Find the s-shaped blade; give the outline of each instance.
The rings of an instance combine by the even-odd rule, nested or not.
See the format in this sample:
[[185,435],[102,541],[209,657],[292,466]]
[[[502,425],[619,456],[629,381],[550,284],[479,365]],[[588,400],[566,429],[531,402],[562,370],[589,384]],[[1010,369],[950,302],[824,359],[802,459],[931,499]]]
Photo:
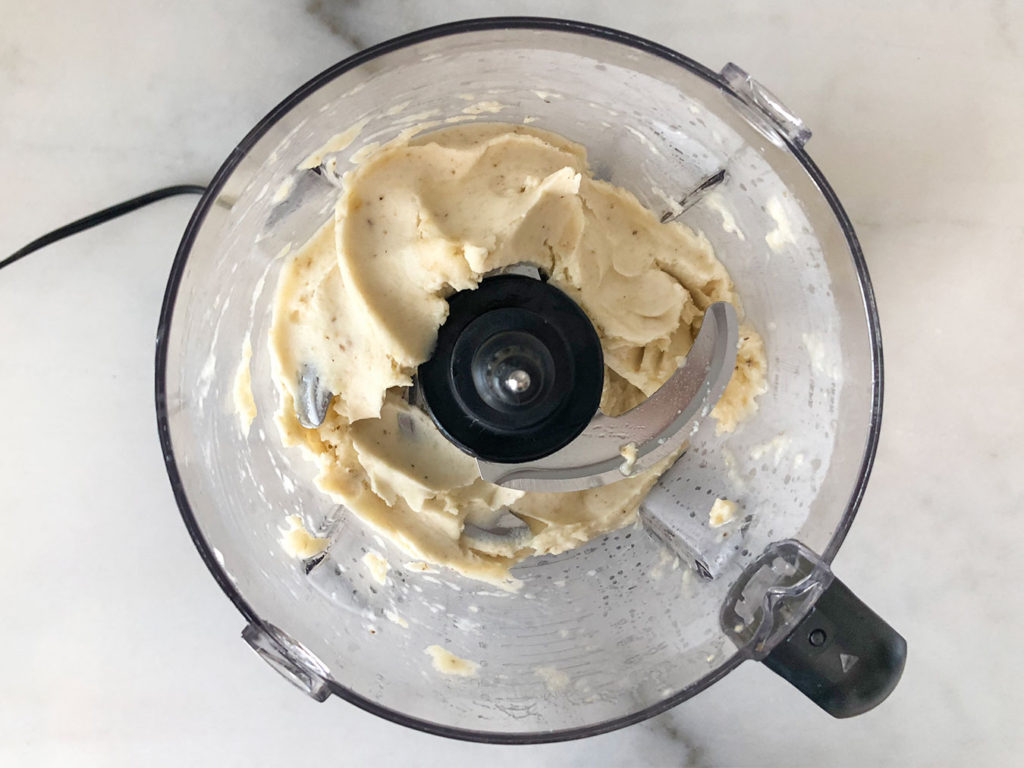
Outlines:
[[666,383],[640,405],[615,418],[598,413],[581,434],[567,446],[539,460],[515,464],[477,461],[484,480],[509,488],[546,492],[563,492],[598,487],[647,469],[674,452],[692,435],[723,394],[735,367],[738,336],[738,322],[734,308],[727,302],[717,302],[707,307],[699,334],[683,363]]

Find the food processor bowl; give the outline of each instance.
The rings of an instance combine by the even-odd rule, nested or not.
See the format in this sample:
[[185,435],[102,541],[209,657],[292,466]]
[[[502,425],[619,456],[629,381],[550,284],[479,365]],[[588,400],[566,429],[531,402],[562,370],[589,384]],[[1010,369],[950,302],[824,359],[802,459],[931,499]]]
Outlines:
[[[399,723],[450,736],[494,742],[540,742],[590,735],[642,720],[694,695],[747,659],[762,659],[835,715],[856,714],[886,696],[902,669],[902,639],[850,595],[827,569],[861,500],[875,450],[881,413],[882,363],[877,314],[865,265],[850,222],[826,181],[802,148],[810,133],[770,93],[732,64],[719,74],[656,44],[617,31],[573,22],[536,19],[484,19],[431,28],[370,48],[320,74],[281,103],[239,143],[217,174],[189,224],[173,264],[159,324],[156,381],[159,431],[171,483],[188,530],[212,574],[244,616],[247,642],[289,679],[318,700],[333,694]],[[641,506],[641,521],[559,555],[530,558],[513,569],[523,588],[512,593],[412,559],[313,486],[314,468],[299,449],[284,447],[273,419],[278,403],[266,341],[280,266],[332,215],[340,178],[357,156],[415,126],[438,127],[462,120],[528,123],[585,145],[594,175],[633,192],[645,206],[703,232],[735,281],[746,318],[764,336],[769,380],[755,415],[731,434],[718,434],[709,419]],[[289,514],[332,542],[325,554],[306,560],[291,558],[278,543]],[[245,341],[252,345],[252,387],[258,415],[245,435],[231,400]],[[441,674],[425,649],[436,645],[477,665],[475,676]],[[717,497],[737,502],[737,517],[715,528],[707,513]],[[391,566],[380,584],[361,561],[372,550]]]

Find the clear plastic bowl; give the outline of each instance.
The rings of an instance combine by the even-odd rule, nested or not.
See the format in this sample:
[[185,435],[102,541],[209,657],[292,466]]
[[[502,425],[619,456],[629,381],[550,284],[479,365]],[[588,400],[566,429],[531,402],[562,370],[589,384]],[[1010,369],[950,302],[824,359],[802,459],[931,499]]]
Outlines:
[[[186,230],[170,276],[159,327],[156,382],[159,430],[171,483],[188,530],[211,572],[247,620],[246,638],[267,660],[317,699],[335,695],[397,722],[449,736],[499,742],[547,741],[589,735],[642,720],[694,695],[754,654],[721,628],[719,614],[728,591],[748,564],[775,541],[797,538],[829,563],[849,527],[865,485],[877,440],[881,400],[881,349],[871,288],[854,232],[835,195],[801,146],[807,135],[766,92],[732,69],[721,76],[666,48],[611,30],[561,20],[491,19],[444,26],[403,37],[359,53],[313,79],[276,107],[237,147],[220,169]],[[622,529],[563,555],[527,560],[513,571],[526,585],[515,595],[445,572],[425,573],[406,566],[409,559],[313,487],[313,468],[297,449],[283,448],[273,421],[277,403],[265,344],[276,278],[287,248],[297,249],[329,215],[338,192],[331,180],[351,166],[348,157],[371,142],[384,142],[411,125],[463,115],[475,107],[480,119],[533,124],[586,145],[594,174],[630,190],[655,211],[673,211],[673,202],[719,168],[728,170],[724,183],[680,219],[706,234],[736,282],[746,315],[765,337],[770,383],[756,416],[732,435],[716,436],[708,423],[645,503],[654,515],[683,526],[706,580],[687,559],[639,526]],[[285,554],[278,542],[284,518],[293,513],[333,541],[326,559],[304,563]],[[258,414],[247,438],[241,431],[230,399],[244,339],[252,339],[252,382]],[[317,173],[299,167],[334,135],[363,120],[368,121],[354,143]],[[441,675],[424,649],[435,643],[480,665],[476,677]],[[719,530],[708,527],[707,508],[718,495],[739,501],[742,517]],[[374,582],[360,560],[370,548],[386,556],[391,566],[385,587]]]

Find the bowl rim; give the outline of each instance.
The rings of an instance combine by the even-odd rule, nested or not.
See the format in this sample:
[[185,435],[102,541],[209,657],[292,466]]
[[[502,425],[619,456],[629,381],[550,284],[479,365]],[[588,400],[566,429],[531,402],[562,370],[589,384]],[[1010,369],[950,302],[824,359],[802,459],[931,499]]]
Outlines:
[[[173,494],[190,537],[217,583],[247,621],[262,628],[264,623],[222,570],[196,521],[178,469],[171,438],[166,393],[168,341],[178,292],[194,241],[222,187],[251,148],[284,115],[298,103],[341,74],[387,53],[441,37],[499,30],[540,30],[588,36],[630,47],[680,66],[729,94],[738,95],[719,74],[692,59],[658,43],[616,29],[579,21],[540,17],[510,16],[469,19],[441,24],[398,36],[353,54],[316,75],[283,99],[239,142],[211,180],[190,219],[174,257],[160,311],[155,350],[155,400],[158,431],[163,458]],[[828,203],[848,243],[861,290],[872,357],[872,404],[868,436],[857,480],[846,509],[821,559],[830,564],[847,534],[861,503],[877,450],[881,424],[883,392],[883,361],[880,326],[875,296],[862,250],[852,225],[830,184],[803,148],[779,134],[789,151],[796,157]],[[641,722],[678,705],[717,682],[747,658],[741,651],[712,671],[670,697],[635,712],[598,723],[565,729],[522,733],[465,729],[420,719],[379,704],[329,679],[325,681],[334,695],[377,716],[416,730],[466,741],[499,744],[529,744],[558,742],[601,734]]]

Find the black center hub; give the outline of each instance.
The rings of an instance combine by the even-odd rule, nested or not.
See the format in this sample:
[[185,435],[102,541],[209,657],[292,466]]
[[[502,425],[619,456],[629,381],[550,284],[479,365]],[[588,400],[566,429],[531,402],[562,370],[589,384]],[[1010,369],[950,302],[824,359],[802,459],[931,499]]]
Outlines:
[[512,463],[534,460],[558,451],[581,433],[598,409],[603,383],[603,357],[597,333],[583,311],[563,292],[545,282],[517,275],[501,275],[483,280],[476,289],[455,293],[449,300],[449,317],[440,329],[433,357],[418,368],[418,382],[432,417],[445,436],[466,452],[483,460]]

